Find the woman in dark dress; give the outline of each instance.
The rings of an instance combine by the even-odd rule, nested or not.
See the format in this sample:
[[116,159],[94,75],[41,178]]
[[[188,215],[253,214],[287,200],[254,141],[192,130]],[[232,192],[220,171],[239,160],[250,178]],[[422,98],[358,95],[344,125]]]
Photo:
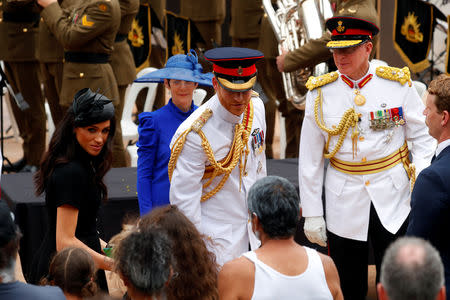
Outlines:
[[101,289],[107,290],[106,280],[104,270],[111,270],[113,263],[112,259],[102,254],[99,237],[96,226],[97,213],[102,201],[107,200],[107,190],[102,178],[110,168],[112,160],[111,145],[115,130],[114,108],[112,102],[104,96],[86,88],[79,91],[75,96],[72,104],[51,139],[48,151],[44,154],[39,170],[35,176],[36,195],[41,195],[44,191],[49,224],[46,235],[33,260],[29,281],[35,283],[48,274],[49,263],[53,254],[67,247],[78,247],[87,250],[92,257],[97,267],[102,270],[97,273],[97,283]]

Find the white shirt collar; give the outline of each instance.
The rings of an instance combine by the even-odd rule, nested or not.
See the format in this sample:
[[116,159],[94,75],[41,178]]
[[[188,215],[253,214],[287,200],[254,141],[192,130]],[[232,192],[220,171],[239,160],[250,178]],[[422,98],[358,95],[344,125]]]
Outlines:
[[446,139],[448,140],[445,140],[438,144],[437,149],[436,147],[436,151],[435,153],[436,157],[448,146],[450,146],[450,139]]
[[213,111],[215,115],[217,115],[222,119],[227,122],[234,124],[239,123],[242,121],[243,115],[237,116],[231,113],[223,106],[218,98],[217,94],[216,94],[208,101],[211,101],[211,108]]

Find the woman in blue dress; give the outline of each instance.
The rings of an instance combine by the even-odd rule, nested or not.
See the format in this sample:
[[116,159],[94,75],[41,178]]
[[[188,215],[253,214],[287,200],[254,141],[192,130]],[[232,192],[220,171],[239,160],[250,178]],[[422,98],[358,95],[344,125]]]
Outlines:
[[170,90],[171,98],[167,105],[153,112],[144,112],[139,115],[139,124],[138,128],[139,138],[138,142],[137,185],[140,214],[142,216],[152,210],[152,208],[169,204],[169,192],[170,184],[168,176],[168,164],[170,157],[170,142],[179,125],[198,107],[193,104],[193,93],[198,85],[212,86],[212,73],[202,73],[202,68],[198,61],[197,55],[193,49],[188,55],[176,55],[169,58],[165,67],[161,69],[145,75],[137,80],[141,82],[164,82],[165,87]]

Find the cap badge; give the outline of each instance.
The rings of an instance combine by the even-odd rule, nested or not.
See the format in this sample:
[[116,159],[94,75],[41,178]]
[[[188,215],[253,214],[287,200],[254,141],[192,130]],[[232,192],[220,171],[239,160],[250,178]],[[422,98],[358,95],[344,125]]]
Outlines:
[[345,30],[345,26],[343,26],[343,22],[342,21],[338,21],[338,25],[336,29],[339,33],[343,33]]
[[242,75],[243,74],[243,70],[241,66],[239,66],[237,71],[238,75]]

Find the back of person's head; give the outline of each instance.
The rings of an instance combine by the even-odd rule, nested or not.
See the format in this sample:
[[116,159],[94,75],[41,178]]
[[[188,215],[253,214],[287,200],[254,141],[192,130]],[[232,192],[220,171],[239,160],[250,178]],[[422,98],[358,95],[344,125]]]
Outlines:
[[15,266],[16,258],[19,248],[19,244],[21,236],[20,230],[14,221],[14,216],[11,212],[6,202],[0,199],[0,278],[2,283],[10,282],[15,280]]
[[95,295],[97,291],[97,285],[94,280],[96,270],[93,258],[91,256],[87,251],[81,248],[69,247],[57,253],[53,258],[50,264],[49,273],[46,277],[41,280],[41,285],[52,285],[60,287],[64,293],[80,297],[86,297]]
[[380,282],[378,289],[379,293],[386,294],[389,300],[435,300],[444,287],[444,271],[442,261],[438,252],[429,242],[419,238],[408,237],[404,237],[398,239],[387,248],[382,262]]
[[157,296],[163,293],[166,284],[170,279],[173,263],[171,243],[167,235],[163,230],[156,228],[148,228],[135,231],[131,233],[123,239],[114,253],[114,257],[116,266],[116,270],[120,275],[128,289],[128,293],[130,296],[136,292],[148,296]]
[[214,254],[208,250],[204,241],[205,239],[198,231],[194,224],[174,205],[167,205],[167,206],[156,208],[142,218],[139,224],[139,228],[143,228],[158,227],[166,231],[173,244],[173,253],[176,263],[173,268],[177,275],[173,277],[169,284],[167,295],[168,299],[218,299],[217,280],[218,267],[216,263]]
[[267,176],[255,182],[249,191],[248,198],[248,206],[249,212],[257,216],[264,232],[270,238],[287,238],[292,237],[295,233],[299,218],[300,202],[298,194],[296,189],[287,179],[276,176]]
[[450,75],[442,74],[430,82],[428,90],[429,93],[436,96],[435,100],[435,104],[439,112],[446,111],[450,112]]

